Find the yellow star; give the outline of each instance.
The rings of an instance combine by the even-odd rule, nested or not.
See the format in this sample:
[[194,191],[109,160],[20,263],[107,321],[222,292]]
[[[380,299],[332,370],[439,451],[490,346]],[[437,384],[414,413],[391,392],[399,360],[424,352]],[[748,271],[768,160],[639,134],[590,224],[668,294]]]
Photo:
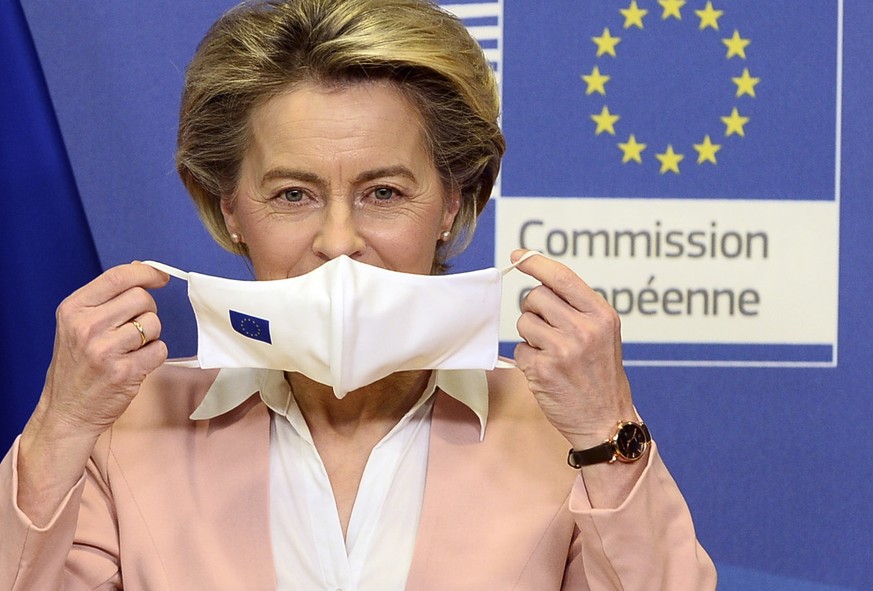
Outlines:
[[605,83],[610,80],[610,76],[601,74],[597,65],[595,65],[590,75],[582,75],[581,78],[587,83],[586,95],[589,95],[595,92],[605,95],[606,94],[605,87]]
[[656,158],[661,162],[660,174],[664,174],[669,171],[679,174],[679,163],[684,159],[684,155],[675,153],[671,145],[668,145],[666,150],[664,153],[656,154]]
[[730,116],[721,117],[722,122],[726,125],[726,129],[725,136],[728,137],[733,134],[736,134],[744,138],[744,125],[749,122],[749,117],[740,116],[736,107],[734,107]]
[[592,39],[597,46],[597,51],[596,56],[599,57],[606,54],[616,57],[615,47],[620,42],[620,38],[611,36],[608,28],[604,28],[603,34],[599,37],[592,37]]
[[748,39],[741,38],[738,30],[735,30],[732,37],[728,39],[723,39],[722,42],[728,47],[726,59],[730,59],[734,56],[738,56],[746,60],[745,48],[752,42]]
[[681,20],[681,8],[686,4],[686,0],[658,0],[658,3],[663,7],[662,20],[665,20],[671,16],[675,17],[677,20]]
[[624,28],[627,29],[632,26],[636,26],[640,29],[644,29],[642,19],[648,12],[648,10],[639,8],[637,4],[636,0],[632,0],[628,8],[618,10],[625,17],[624,24]]
[[605,131],[611,135],[615,135],[614,124],[621,118],[617,115],[609,113],[608,106],[604,106],[600,114],[591,115],[591,119],[597,124],[595,135],[599,135]]
[[694,144],[694,148],[698,153],[697,165],[707,161],[717,165],[715,154],[721,149],[721,145],[712,143],[709,135],[707,133],[702,144]]
[[732,80],[737,86],[737,90],[736,97],[740,97],[747,94],[754,98],[755,96],[755,86],[760,82],[760,78],[755,77],[751,77],[748,68],[744,68],[742,76],[738,77],[733,77]]
[[713,29],[718,30],[718,19],[723,15],[723,11],[714,9],[711,1],[707,1],[706,7],[702,10],[695,10],[695,12],[700,19],[699,29],[702,30],[708,27],[712,27]]
[[619,142],[618,146],[623,153],[622,162],[624,164],[632,160],[638,163],[642,163],[641,154],[647,146],[646,144],[638,143],[634,134],[631,134],[627,142]]

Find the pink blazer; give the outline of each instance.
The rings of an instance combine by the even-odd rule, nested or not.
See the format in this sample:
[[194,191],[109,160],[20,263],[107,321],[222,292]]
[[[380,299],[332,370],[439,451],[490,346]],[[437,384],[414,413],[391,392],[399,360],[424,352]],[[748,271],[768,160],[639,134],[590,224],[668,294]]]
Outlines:
[[[256,394],[232,412],[204,422],[189,420],[217,373],[165,366],[150,376],[126,414],[99,441],[82,481],[72,490],[46,529],[35,528],[17,508],[17,441],[0,466],[0,589],[116,589],[163,589],[256,590],[276,589],[269,531],[268,490],[270,420],[268,410]],[[643,476],[626,502],[616,510],[590,509],[581,476],[566,464],[567,442],[545,420],[519,371],[499,370],[489,373],[490,405],[485,439],[481,443],[478,419],[467,407],[439,391],[434,406],[425,495],[415,551],[407,585],[407,591],[645,589],[714,590],[716,571],[696,539],[691,518],[679,491],[654,448]]]

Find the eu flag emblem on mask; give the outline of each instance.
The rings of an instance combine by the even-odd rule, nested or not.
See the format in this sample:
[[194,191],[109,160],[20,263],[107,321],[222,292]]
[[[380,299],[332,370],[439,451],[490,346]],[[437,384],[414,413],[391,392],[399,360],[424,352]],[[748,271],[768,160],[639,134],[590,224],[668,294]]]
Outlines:
[[269,320],[264,319],[238,312],[233,310],[229,310],[229,315],[232,328],[238,333],[249,338],[267,343],[272,344],[270,333]]

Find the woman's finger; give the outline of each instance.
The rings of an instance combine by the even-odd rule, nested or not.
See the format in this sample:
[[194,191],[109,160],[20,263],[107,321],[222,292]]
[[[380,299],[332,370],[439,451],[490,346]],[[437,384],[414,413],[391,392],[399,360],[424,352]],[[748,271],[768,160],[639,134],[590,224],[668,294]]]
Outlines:
[[169,280],[169,276],[153,267],[139,263],[132,263],[111,268],[86,285],[74,292],[69,299],[84,307],[95,307],[106,303],[132,288],[138,287],[147,289],[163,287]]
[[157,306],[151,294],[140,286],[134,286],[99,307],[99,316],[110,330],[121,326],[140,315],[157,312]]
[[139,350],[151,342],[159,339],[161,332],[161,323],[156,313],[152,312],[148,312],[131,319],[115,329],[125,344],[123,349],[127,352]]
[[[596,309],[600,304],[602,298],[570,268],[556,261],[544,256],[532,256],[519,264],[516,268],[520,271],[536,279],[551,290],[558,296],[579,311],[586,312]],[[527,251],[523,250],[516,250],[511,255],[510,259],[514,262],[519,260]]]
[[529,312],[541,317],[549,325],[556,328],[566,327],[573,324],[580,312],[571,306],[563,299],[559,297],[548,287],[541,285],[531,290],[524,299],[521,307],[522,313]]
[[536,349],[543,349],[547,347],[550,340],[550,334],[553,329],[543,321],[541,317],[531,312],[525,312],[521,314],[516,323],[516,327],[520,337],[529,345]]
[[133,351],[129,354],[136,361],[135,370],[137,372],[136,379],[137,383],[141,384],[145,377],[164,363],[168,356],[168,349],[165,342],[159,339],[153,339],[140,349]]

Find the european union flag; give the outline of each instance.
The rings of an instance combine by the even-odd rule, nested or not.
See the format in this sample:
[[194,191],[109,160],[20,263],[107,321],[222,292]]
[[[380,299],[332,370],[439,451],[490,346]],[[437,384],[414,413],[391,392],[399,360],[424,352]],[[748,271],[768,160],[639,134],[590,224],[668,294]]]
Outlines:
[[101,273],[101,267],[29,29],[19,2],[0,2],[0,108],[0,195],[3,203],[5,248],[0,251],[0,321],[0,381],[5,388],[0,396],[0,448],[7,449],[32,412],[45,382],[45,373],[51,357],[55,326],[55,310],[63,298]]
[[836,200],[840,45],[839,0],[800,2],[792,0],[588,0],[584,2],[565,0],[542,4],[506,2],[504,6],[504,127],[509,146],[502,177],[502,196],[557,197],[627,197],[818,200]]
[[231,325],[234,331],[249,338],[271,344],[270,325],[269,320],[264,319],[232,310],[229,310],[229,314]]

